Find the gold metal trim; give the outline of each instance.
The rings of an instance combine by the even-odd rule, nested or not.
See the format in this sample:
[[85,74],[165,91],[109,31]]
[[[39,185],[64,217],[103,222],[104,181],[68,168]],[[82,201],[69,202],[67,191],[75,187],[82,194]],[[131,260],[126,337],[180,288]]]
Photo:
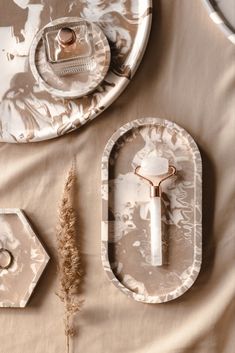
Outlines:
[[169,168],[167,176],[166,174],[156,185],[152,179],[143,175],[138,172],[140,168],[140,166],[137,166],[135,169],[134,173],[141,178],[145,180],[151,185],[150,192],[150,197],[161,197],[161,183],[166,180],[175,175],[176,175],[176,169],[174,166],[170,165]]

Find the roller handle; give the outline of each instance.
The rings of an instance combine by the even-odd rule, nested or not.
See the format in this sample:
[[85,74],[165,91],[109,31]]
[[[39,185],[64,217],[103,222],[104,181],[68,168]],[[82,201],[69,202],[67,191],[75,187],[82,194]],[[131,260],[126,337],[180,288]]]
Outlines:
[[162,239],[161,218],[161,198],[157,196],[154,197],[151,197],[150,204],[150,213],[151,219],[150,223],[151,233],[151,262],[152,266],[162,266],[163,263],[162,258]]

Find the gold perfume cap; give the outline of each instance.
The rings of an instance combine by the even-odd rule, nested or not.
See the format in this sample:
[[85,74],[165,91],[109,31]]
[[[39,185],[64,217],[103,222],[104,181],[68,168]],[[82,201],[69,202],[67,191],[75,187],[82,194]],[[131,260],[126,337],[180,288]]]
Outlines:
[[62,46],[68,46],[73,44],[76,40],[76,35],[73,29],[72,29],[68,27],[64,27],[60,29],[58,33],[57,38],[59,42]]

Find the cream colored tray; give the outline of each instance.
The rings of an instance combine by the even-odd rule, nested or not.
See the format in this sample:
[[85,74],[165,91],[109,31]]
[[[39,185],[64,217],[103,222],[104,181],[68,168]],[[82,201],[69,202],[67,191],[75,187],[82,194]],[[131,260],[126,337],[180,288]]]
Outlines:
[[[100,1],[83,1],[75,0],[71,2],[55,0],[50,6],[45,0],[37,0],[32,3],[16,1],[9,1],[0,13],[0,58],[1,74],[0,97],[0,141],[19,143],[34,142],[54,138],[74,130],[98,116],[118,97],[133,77],[145,51],[150,31],[152,14],[152,0]],[[29,50],[35,34],[49,22],[65,16],[74,17],[80,17],[99,25],[108,39],[111,50],[111,63],[109,71],[102,83],[90,94],[82,98],[74,99],[55,98],[49,93],[39,87],[31,72],[29,65]]]
[[[127,124],[120,128],[111,138],[105,148],[102,159],[102,256],[103,266],[109,278],[115,286],[127,295],[138,301],[149,303],[160,303],[169,301],[180,296],[192,286],[200,270],[201,262],[201,222],[202,208],[201,204],[202,176],[201,156],[196,144],[190,135],[183,129],[174,123],[169,121],[156,118],[144,118]],[[135,167],[141,164],[141,160],[155,149],[160,156],[167,158],[177,169],[177,174],[171,182],[163,184],[163,207],[162,218],[164,265],[160,267],[151,266],[150,259],[150,227],[149,204],[149,186],[138,178],[134,173]]]
[[0,209],[0,246],[10,251],[13,257],[12,265],[7,269],[0,269],[0,307],[25,307],[49,260],[49,257],[30,225],[23,212],[19,209]]

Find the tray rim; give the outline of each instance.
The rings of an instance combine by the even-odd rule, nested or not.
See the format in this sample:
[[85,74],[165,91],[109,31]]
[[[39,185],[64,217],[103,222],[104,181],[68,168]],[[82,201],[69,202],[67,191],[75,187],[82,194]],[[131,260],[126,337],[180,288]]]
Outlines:
[[[196,280],[201,269],[202,255],[202,218],[201,213],[196,212],[196,205],[200,206],[200,211],[202,211],[202,180],[199,182],[197,178],[195,182],[196,187],[194,192],[196,203],[194,210],[195,215],[194,232],[194,240],[196,249],[193,254],[193,261],[191,273],[181,285],[181,286],[165,295],[161,295],[147,296],[133,292],[122,284],[115,275],[111,267],[108,256],[108,235],[108,206],[104,209],[102,201],[101,214],[101,259],[104,270],[110,281],[119,289],[128,296],[139,302],[156,304],[167,302],[177,298],[186,292],[193,284]],[[196,143],[190,134],[183,128],[174,122],[169,120],[156,117],[145,117],[127,123],[119,128],[111,137],[106,144],[103,152],[101,161],[102,165],[108,161],[113,148],[118,139],[129,131],[146,125],[160,125],[167,127],[175,128],[177,130],[187,139],[195,157],[194,162],[199,173],[202,177],[202,161],[199,149]],[[101,188],[106,189],[101,191],[101,200],[108,200],[109,194],[108,189],[103,187],[108,185],[109,177],[108,168],[106,168],[106,173],[101,172]]]
[[215,8],[212,4],[210,0],[200,0],[204,3],[203,4],[207,11],[210,18],[220,29],[225,35],[231,43],[235,45],[235,33],[227,23],[225,20]]

